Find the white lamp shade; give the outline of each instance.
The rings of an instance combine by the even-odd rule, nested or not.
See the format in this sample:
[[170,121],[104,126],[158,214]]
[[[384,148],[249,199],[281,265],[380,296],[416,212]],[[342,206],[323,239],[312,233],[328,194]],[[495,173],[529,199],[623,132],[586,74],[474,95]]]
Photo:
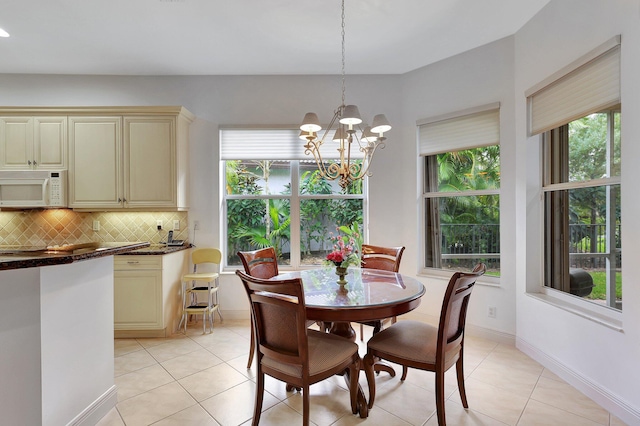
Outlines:
[[315,113],[310,112],[305,114],[303,121],[300,127],[301,131],[312,132],[316,132],[320,131],[322,127],[320,126],[318,118]]
[[379,114],[374,117],[371,129],[373,133],[381,134],[388,131],[392,128],[384,114]]
[[351,125],[363,123],[357,106],[355,105],[348,105],[344,109],[341,117],[339,121],[341,124]]
[[370,126],[366,126],[363,132],[361,140],[368,142],[375,142],[378,138],[378,136],[373,133]]
[[342,126],[340,126],[336,131],[333,137],[333,141],[335,142],[339,142],[347,140],[348,136],[347,132],[346,132]]

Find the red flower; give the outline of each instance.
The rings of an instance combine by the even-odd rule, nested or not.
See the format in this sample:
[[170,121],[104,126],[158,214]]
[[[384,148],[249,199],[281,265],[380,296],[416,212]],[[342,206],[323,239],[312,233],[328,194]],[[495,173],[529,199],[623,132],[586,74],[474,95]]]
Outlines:
[[329,253],[327,256],[327,260],[331,261],[335,263],[341,263],[344,259],[343,255],[341,252],[337,252],[336,251]]

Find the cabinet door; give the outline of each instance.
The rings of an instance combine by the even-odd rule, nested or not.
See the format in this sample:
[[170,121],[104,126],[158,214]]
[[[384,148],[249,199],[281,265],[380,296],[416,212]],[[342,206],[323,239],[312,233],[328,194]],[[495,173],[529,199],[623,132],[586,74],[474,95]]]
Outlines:
[[175,117],[124,117],[124,190],[126,202],[125,206],[129,208],[175,208],[177,204],[176,195],[176,162]]
[[36,168],[41,169],[65,169],[67,165],[67,117],[52,117],[34,117],[33,161]]
[[114,330],[154,330],[163,329],[162,290],[162,270],[135,270],[133,271],[114,271]]
[[122,152],[121,129],[121,117],[69,117],[69,206],[73,208],[96,208],[117,209],[123,206],[121,159]]
[[33,158],[33,119],[30,117],[0,117],[0,169],[15,169],[24,170],[32,168]]

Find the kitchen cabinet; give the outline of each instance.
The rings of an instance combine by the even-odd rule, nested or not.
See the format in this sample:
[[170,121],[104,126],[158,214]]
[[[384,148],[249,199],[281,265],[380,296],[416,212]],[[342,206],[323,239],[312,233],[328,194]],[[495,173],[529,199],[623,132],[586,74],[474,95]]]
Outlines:
[[117,210],[122,209],[167,211],[188,210],[188,127],[193,117],[183,108],[167,108],[156,113],[142,109],[136,114],[126,114],[115,116],[69,116],[69,154],[70,158],[69,181],[69,208],[88,210]]
[[67,168],[67,116],[1,116],[0,121],[0,169],[9,170],[26,170],[31,169],[58,170]]
[[114,265],[114,337],[167,337],[176,331],[180,318],[181,300],[181,277],[187,272],[189,259],[189,250],[183,250],[162,255],[123,255],[115,256]]

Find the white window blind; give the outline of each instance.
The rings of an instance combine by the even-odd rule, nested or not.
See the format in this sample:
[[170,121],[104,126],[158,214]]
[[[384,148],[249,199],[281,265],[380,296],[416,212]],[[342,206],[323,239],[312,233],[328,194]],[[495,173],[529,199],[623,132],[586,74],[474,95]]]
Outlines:
[[474,112],[461,112],[456,116],[449,115],[426,120],[419,124],[419,155],[424,156],[433,155],[448,152],[499,144],[499,108],[494,104],[487,110],[485,106]]
[[[313,160],[313,154],[306,155],[304,146],[306,141],[299,139],[300,129],[269,129],[247,128],[220,128],[221,160]],[[328,136],[321,148],[322,159],[334,159],[339,158],[338,143]],[[351,149],[351,158],[363,158],[363,153],[359,150],[358,143],[354,140]]]
[[574,120],[602,110],[620,103],[620,38],[616,37],[583,57],[526,93],[528,106],[528,135],[532,136],[561,126]]

